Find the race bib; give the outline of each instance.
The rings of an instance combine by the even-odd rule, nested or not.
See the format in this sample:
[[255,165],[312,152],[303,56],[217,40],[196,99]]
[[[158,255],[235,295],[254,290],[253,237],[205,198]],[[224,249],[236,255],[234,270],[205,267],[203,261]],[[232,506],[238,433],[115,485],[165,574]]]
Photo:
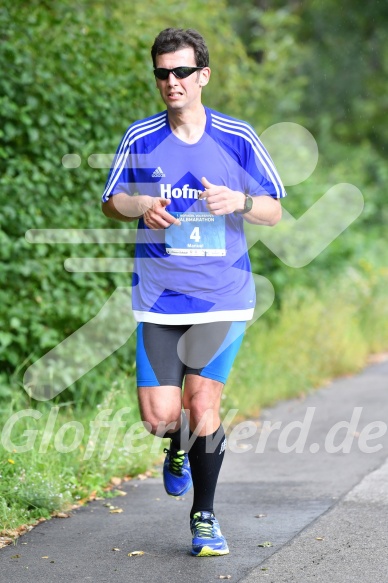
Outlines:
[[190,256],[226,256],[225,235],[225,216],[215,216],[208,212],[171,212],[170,214],[181,221],[181,225],[170,225],[165,231],[165,240],[166,252],[171,255]]

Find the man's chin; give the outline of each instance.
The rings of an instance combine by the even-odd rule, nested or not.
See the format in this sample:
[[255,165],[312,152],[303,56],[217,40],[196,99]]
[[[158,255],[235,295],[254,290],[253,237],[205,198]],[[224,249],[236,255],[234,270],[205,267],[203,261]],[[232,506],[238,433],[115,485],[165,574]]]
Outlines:
[[168,101],[166,102],[165,100],[165,104],[168,110],[175,111],[179,111],[183,109],[184,108],[184,104],[180,102],[174,101],[175,102]]

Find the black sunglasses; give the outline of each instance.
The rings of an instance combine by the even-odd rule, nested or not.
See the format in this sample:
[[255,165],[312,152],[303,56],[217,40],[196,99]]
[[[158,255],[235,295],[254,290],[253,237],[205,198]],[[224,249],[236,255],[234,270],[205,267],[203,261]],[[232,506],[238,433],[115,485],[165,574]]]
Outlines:
[[155,68],[153,72],[154,72],[155,77],[161,80],[165,80],[168,79],[170,73],[173,73],[174,76],[179,79],[184,79],[192,74],[196,71],[205,68],[203,67],[193,67],[181,66],[170,69],[164,68]]

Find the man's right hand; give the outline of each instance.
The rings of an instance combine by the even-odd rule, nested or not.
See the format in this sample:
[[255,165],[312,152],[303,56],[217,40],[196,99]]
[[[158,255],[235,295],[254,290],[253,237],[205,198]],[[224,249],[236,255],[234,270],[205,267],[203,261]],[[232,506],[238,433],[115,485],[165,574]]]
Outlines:
[[145,211],[143,217],[145,223],[148,228],[153,229],[164,229],[170,226],[171,224],[180,225],[180,221],[165,210],[165,207],[171,203],[171,200],[162,198],[154,198],[153,201],[152,207]]
[[136,220],[143,216],[146,226],[152,229],[164,229],[173,224],[180,225],[180,221],[167,212],[164,208],[172,201],[162,198],[155,198],[147,195],[129,196],[124,193],[119,193],[109,198],[107,202],[102,203],[102,209],[105,215],[109,218],[121,221],[128,222]]

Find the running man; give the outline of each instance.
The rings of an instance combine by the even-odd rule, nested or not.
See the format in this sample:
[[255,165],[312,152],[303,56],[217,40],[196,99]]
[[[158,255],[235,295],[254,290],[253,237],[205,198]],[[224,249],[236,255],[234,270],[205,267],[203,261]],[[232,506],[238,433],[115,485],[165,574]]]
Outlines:
[[123,221],[138,220],[132,300],[134,314],[137,321],[137,378],[139,405],[143,422],[152,434],[171,439],[163,467],[164,485],[169,496],[182,496],[193,486],[194,492],[190,521],[192,536],[192,554],[196,556],[225,555],[229,550],[214,513],[213,503],[218,477],[225,451],[226,441],[219,414],[222,391],[241,343],[246,323],[254,315],[255,291],[243,228],[244,221],[259,225],[275,225],[281,218],[280,200],[286,194],[272,161],[253,129],[248,124],[208,108],[202,104],[202,90],[210,81],[209,54],[204,39],[197,31],[168,28],[157,36],[151,50],[156,85],[167,110],[150,117],[133,123],[126,132],[118,148],[103,196],[102,210],[107,217]]

